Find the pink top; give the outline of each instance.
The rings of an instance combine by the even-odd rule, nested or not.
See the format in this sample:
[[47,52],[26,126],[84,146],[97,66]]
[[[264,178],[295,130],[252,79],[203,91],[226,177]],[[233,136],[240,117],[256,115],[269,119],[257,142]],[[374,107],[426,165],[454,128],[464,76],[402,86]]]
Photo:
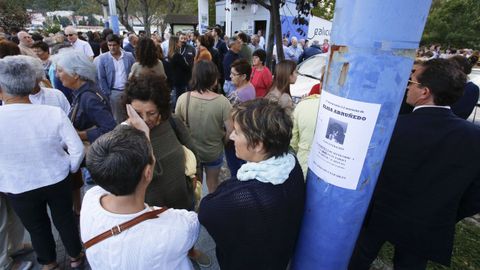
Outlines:
[[272,84],[273,78],[272,80],[272,75],[270,71],[267,67],[264,66],[262,70],[258,70],[256,67],[252,67],[252,72],[251,76],[250,83],[255,87],[256,97],[264,97],[270,88]]

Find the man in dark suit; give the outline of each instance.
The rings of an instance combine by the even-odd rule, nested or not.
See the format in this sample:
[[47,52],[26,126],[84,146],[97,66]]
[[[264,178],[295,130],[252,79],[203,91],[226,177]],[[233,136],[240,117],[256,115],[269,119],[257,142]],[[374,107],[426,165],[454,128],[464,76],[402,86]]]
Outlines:
[[480,167],[477,161],[480,154],[480,128],[454,115],[449,107],[462,95],[467,76],[453,64],[445,59],[434,59],[421,64],[414,72],[409,83],[406,102],[415,107],[411,114],[399,115],[365,222],[350,262],[349,269],[369,269],[371,263],[376,257],[384,242],[389,241],[395,246],[394,263],[395,269],[425,269],[428,259],[446,265],[450,264],[456,222],[466,217],[480,212]]

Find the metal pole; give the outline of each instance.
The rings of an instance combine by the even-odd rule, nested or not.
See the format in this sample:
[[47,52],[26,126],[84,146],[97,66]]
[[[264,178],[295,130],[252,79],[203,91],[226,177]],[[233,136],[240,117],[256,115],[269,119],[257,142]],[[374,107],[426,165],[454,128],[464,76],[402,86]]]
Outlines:
[[119,28],[119,24],[116,7],[116,1],[114,0],[110,0],[108,1],[109,3],[110,19],[111,27],[110,27],[113,31],[114,33],[118,35],[120,33]]
[[108,11],[108,5],[106,5],[102,4],[102,8],[104,21],[104,26],[105,28],[109,28]]
[[[346,269],[374,189],[391,136],[414,60],[415,50],[418,46],[429,11],[431,0],[369,0],[365,1],[337,0],[332,31],[332,44],[318,116],[316,132],[310,156],[304,217],[291,269],[307,270],[312,269]],[[340,137],[330,131],[335,127],[340,129],[344,137]]]
[[233,8],[231,4],[231,0],[226,0],[225,3],[225,35],[228,35],[226,36],[231,37],[232,35],[232,27],[231,23]]

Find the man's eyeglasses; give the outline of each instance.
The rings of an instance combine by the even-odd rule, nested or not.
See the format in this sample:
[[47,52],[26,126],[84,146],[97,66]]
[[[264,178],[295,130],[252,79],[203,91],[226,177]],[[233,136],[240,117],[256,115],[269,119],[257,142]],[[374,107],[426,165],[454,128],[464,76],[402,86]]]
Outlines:
[[76,34],[66,34],[66,36],[70,36],[68,37],[73,36]]
[[413,83],[414,84],[421,85],[421,83],[411,80],[408,80],[408,84],[412,84]]

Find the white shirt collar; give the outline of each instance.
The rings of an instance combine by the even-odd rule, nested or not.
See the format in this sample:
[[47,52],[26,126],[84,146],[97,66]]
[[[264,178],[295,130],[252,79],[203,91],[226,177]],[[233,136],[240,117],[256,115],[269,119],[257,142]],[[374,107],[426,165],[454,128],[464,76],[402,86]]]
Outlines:
[[446,106],[430,105],[419,105],[421,106],[417,106],[412,110],[414,111],[420,108],[425,108],[429,107],[438,108],[451,109],[451,107],[450,106]]
[[124,57],[124,53],[122,49],[121,50],[121,55],[119,59],[118,60],[114,58],[112,54],[110,53],[112,52],[108,52],[110,56],[111,57],[115,60],[117,60],[117,61],[123,58]]

